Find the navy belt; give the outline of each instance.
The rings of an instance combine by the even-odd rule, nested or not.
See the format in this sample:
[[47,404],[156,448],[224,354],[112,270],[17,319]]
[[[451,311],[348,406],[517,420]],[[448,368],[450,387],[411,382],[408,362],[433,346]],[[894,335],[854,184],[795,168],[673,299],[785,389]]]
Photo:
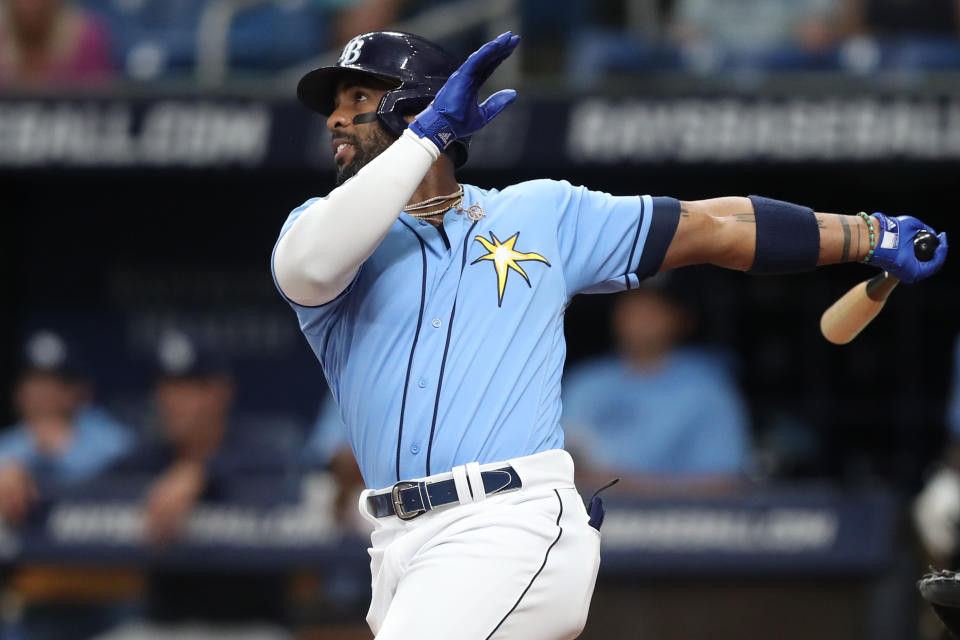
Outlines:
[[[436,508],[453,503],[459,503],[455,481],[451,479],[435,482],[419,481],[402,481],[395,484],[389,492],[368,497],[367,502],[370,512],[376,517],[396,516],[403,520],[410,520]],[[520,477],[512,467],[508,466],[500,469],[481,472],[484,492],[489,496],[521,488],[522,484]]]

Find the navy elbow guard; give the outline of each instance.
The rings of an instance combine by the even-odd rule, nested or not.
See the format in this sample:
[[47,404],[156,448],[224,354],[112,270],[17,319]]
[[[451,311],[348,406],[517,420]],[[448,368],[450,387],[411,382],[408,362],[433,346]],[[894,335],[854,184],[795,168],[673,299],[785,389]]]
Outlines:
[[813,269],[818,262],[820,246],[820,233],[816,218],[812,209],[790,203],[757,196],[749,196],[754,208],[756,220],[756,247],[754,261],[749,272],[755,274],[793,273]]

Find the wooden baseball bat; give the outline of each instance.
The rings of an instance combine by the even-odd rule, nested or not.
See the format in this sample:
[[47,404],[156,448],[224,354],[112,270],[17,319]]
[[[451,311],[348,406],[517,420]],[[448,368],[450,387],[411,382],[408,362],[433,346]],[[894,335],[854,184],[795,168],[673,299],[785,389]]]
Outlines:
[[[874,277],[857,284],[829,307],[822,315],[820,326],[823,336],[832,343],[840,345],[849,343],[879,314],[890,294],[900,281],[894,276],[884,272]],[[914,237],[914,251],[917,258],[923,262],[931,260],[940,241],[929,231],[921,231]]]

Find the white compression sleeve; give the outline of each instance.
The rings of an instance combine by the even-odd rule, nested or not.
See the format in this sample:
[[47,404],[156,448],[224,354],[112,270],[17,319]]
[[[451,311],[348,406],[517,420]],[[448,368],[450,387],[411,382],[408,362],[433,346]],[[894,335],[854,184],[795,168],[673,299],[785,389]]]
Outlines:
[[376,249],[440,153],[434,143],[406,130],[397,141],[358,172],[356,176],[304,211],[278,243],[274,257],[274,269],[280,288],[288,298],[301,305],[314,306],[331,301],[349,285],[360,266]]

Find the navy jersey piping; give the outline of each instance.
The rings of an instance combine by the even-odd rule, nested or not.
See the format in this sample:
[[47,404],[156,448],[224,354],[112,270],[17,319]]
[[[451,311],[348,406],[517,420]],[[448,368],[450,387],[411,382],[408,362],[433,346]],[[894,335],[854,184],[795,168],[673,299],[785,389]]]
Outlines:
[[[451,339],[456,309],[456,297],[451,311],[447,334],[441,364],[435,399],[435,403],[430,432],[426,461],[426,476],[431,475],[430,465],[431,461],[432,448],[438,415],[439,404],[442,388],[445,367]],[[468,230],[464,237],[461,268],[461,277],[466,264],[467,250],[471,234],[477,223],[475,220]]]
[[451,246],[448,236],[443,226],[442,219],[440,224],[436,226],[436,230],[437,229],[444,243],[446,249],[449,250]]
[[396,480],[400,482],[400,461],[405,407],[414,356],[422,324],[426,293],[427,271],[427,261],[425,245],[424,241],[416,231],[401,219],[402,224],[412,232],[419,242],[422,258],[422,273],[421,296],[418,320],[409,356],[404,385],[400,412],[396,456]]
[[559,529],[557,536],[547,549],[542,564],[518,598],[511,609],[507,612],[486,638],[488,640],[495,634],[509,616],[515,610],[532,586],[534,582],[544,569],[552,549],[559,541],[563,533],[563,529],[560,525],[560,520],[563,513],[563,505],[562,500],[559,495],[558,490],[554,489],[556,495],[560,506],[559,512],[556,520],[556,524]]
[[624,276],[626,290],[631,290],[629,276],[636,249],[637,243],[639,239],[645,214],[644,200],[640,197],[640,214],[637,222],[634,240],[630,251]]

